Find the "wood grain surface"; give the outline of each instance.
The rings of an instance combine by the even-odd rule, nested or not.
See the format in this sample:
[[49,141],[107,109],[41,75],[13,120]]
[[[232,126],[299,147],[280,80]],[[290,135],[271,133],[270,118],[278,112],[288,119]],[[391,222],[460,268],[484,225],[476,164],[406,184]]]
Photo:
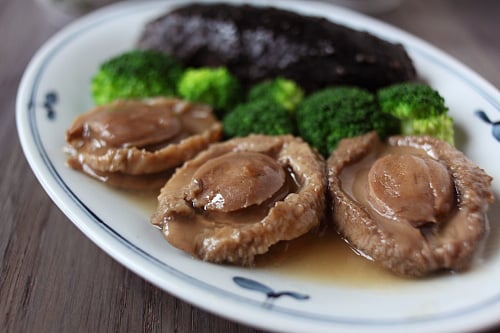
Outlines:
[[[0,123],[0,171],[0,186],[0,332],[256,332],[260,331],[205,312],[155,287],[116,262],[84,236],[61,212],[49,198],[35,178],[25,159],[17,137],[15,122],[15,102],[18,85],[26,65],[39,47],[62,26],[32,0],[0,0]],[[471,1],[465,0],[408,0],[392,11],[377,16],[382,19],[430,42],[460,60],[496,86],[500,87],[500,53],[499,24],[500,0]]]

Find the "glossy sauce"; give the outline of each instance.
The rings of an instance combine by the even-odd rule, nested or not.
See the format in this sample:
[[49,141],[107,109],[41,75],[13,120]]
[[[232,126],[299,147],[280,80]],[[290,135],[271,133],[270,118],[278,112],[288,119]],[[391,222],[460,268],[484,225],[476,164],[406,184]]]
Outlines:
[[[320,233],[316,231],[311,232],[295,240],[278,243],[272,247],[268,253],[256,257],[256,266],[248,269],[262,269],[284,275],[291,276],[298,279],[328,284],[340,284],[357,287],[387,287],[404,284],[412,280],[399,277],[379,267],[369,260],[356,253],[331,229]],[[123,195],[148,216],[157,208],[157,193],[153,192],[148,193],[122,192],[117,191],[117,195]]]
[[[428,278],[415,279],[400,277],[378,266],[368,259],[355,252],[332,228],[325,231],[313,231],[295,240],[278,243],[272,247],[268,253],[256,257],[256,266],[248,269],[261,269],[301,280],[310,281],[316,283],[341,285],[358,288],[388,288],[403,287],[416,281],[424,281]],[[123,196],[148,216],[157,208],[157,192],[142,193],[117,191],[117,195]],[[500,230],[492,233],[499,236],[494,239],[490,238],[486,245],[485,256],[498,250],[497,242],[500,237]],[[482,256],[477,256],[476,265],[481,263]],[[443,272],[440,276],[453,273]]]
[[[359,288],[382,287],[392,287],[405,284],[415,280],[399,277],[383,269],[364,257],[358,254],[332,230],[319,231],[313,231],[294,240],[281,242],[273,246],[268,253],[256,257],[255,267],[248,269],[262,269],[302,280],[325,284],[340,284]],[[157,193],[116,192],[124,196],[149,216],[157,208]]]
[[[413,279],[400,277],[377,265],[369,259],[356,252],[330,227],[325,230],[315,230],[303,236],[291,241],[284,241],[272,246],[269,252],[256,257],[255,267],[249,269],[261,269],[278,274],[316,283],[342,285],[359,288],[393,288],[417,281]],[[286,185],[282,191],[278,191],[275,196],[262,205],[258,209],[254,207],[244,209],[244,215],[239,212],[234,212],[220,216],[214,216],[218,213],[199,211],[201,217],[212,221],[225,220],[237,221],[239,223],[254,223],[264,217],[268,209],[269,204],[282,199],[283,194],[296,191],[296,185],[293,170],[287,169]],[[194,251],[187,244],[192,244],[192,238],[204,228],[206,223],[202,223],[196,218],[190,216],[177,223],[170,222],[172,230],[177,236],[182,235],[177,241],[183,243],[184,250],[188,252]],[[129,193],[128,197],[149,215],[156,210],[157,203],[157,193],[147,194],[137,194]],[[369,156],[366,162],[371,162],[375,156]]]
[[271,248],[269,252],[256,258],[256,268],[274,272],[300,279],[329,284],[331,283],[357,287],[391,287],[407,283],[414,280],[402,278],[391,273],[378,266],[368,259],[354,252],[352,248],[333,231],[329,230],[324,232],[320,235],[314,232],[305,235],[292,241],[280,243]]

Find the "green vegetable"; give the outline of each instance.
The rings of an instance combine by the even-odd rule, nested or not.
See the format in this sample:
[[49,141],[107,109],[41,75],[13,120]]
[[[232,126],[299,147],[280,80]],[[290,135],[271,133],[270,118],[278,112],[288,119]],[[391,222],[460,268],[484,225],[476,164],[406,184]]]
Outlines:
[[218,116],[222,116],[239,102],[241,97],[241,88],[238,80],[224,67],[213,68],[205,67],[187,69],[181,78],[178,84],[178,92],[181,98],[195,102],[207,104],[213,107]]
[[92,79],[91,86],[92,94],[95,104],[106,104],[118,99],[136,99],[160,96],[172,96],[176,94],[176,85],[178,80],[182,74],[183,70],[180,64],[171,57],[160,52],[156,51],[150,51],[134,50],[119,55],[108,60],[102,64]]
[[428,85],[417,83],[401,83],[380,89],[377,93],[378,102],[382,111],[398,118],[401,122],[401,133],[405,135],[431,135],[448,142],[454,145],[454,136],[453,119],[447,114],[448,110],[445,104],[444,98],[435,90]]
[[304,96],[304,92],[294,81],[279,77],[272,80],[268,80],[257,84],[250,88],[247,99],[250,101],[269,99],[280,105],[292,113],[302,101]]
[[294,123],[288,111],[283,107],[269,100],[256,100],[238,106],[226,115],[223,119],[224,132],[226,137],[246,136],[252,133],[272,135],[294,134]]
[[382,138],[398,132],[400,122],[395,118],[379,110],[374,95],[361,88],[344,86],[328,88],[316,92],[307,97],[297,109],[296,114],[298,133],[324,156],[328,156],[341,139],[361,135],[375,129]]
[[449,115],[445,114],[424,118],[418,119],[406,120],[402,121],[401,126],[401,133],[405,135],[430,135],[454,145],[454,130],[453,119]]

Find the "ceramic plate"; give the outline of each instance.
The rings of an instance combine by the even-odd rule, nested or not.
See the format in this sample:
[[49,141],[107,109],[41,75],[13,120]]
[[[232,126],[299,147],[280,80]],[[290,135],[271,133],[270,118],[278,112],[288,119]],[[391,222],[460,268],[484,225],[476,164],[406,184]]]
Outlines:
[[[492,224],[491,233],[480,261],[469,272],[419,280],[400,280],[377,270],[361,259],[350,261],[348,252],[338,245],[338,253],[317,258],[313,250],[296,250],[296,262],[285,259],[282,264],[276,265],[271,262],[252,269],[215,265],[199,261],[171,247],[164,239],[160,231],[149,224],[149,216],[155,207],[153,198],[128,195],[109,188],[67,167],[62,149],[66,130],[76,116],[93,107],[88,83],[101,62],[133,47],[145,22],[165,12],[179,2],[143,2],[124,3],[103,9],[74,22],[50,39],[36,54],[26,70],[19,89],[17,103],[17,125],[24,152],[35,174],[52,199],[80,230],[111,256],[128,268],[168,292],[211,312],[245,324],[270,330],[304,332],[405,332],[464,331],[481,328],[500,322],[500,229],[497,225],[500,209],[496,203],[488,213]],[[403,43],[414,61],[420,76],[437,89],[445,98],[457,125],[457,147],[494,177],[493,186],[496,196],[500,197],[500,170],[497,157],[500,146],[500,132],[494,122],[500,120],[499,91],[470,70],[434,47],[400,30],[359,14],[327,4],[302,1],[277,1],[273,4],[303,13],[321,16],[360,29],[365,29],[385,39]]]

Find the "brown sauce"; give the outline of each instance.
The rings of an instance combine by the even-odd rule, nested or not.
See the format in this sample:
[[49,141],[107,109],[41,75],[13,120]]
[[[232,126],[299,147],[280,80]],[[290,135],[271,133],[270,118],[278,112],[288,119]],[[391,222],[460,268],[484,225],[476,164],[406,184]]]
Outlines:
[[124,191],[119,189],[109,188],[107,189],[115,192],[117,196],[121,196],[142,211],[149,217],[157,208],[157,198],[158,194],[157,191]]
[[[333,284],[339,284],[356,287],[392,287],[405,284],[414,280],[404,278],[396,276],[356,253],[332,230],[328,230],[320,234],[313,231],[295,240],[278,243],[272,247],[269,252],[257,257],[255,267],[249,269],[263,269],[302,280],[312,281],[316,283]],[[153,192],[145,193],[117,191],[117,195],[124,196],[149,216],[157,207],[157,193]]]
[[[261,269],[289,277],[321,284],[340,285],[358,288],[394,288],[407,286],[408,284],[427,280],[421,278],[415,279],[400,277],[378,266],[368,259],[358,254],[330,228],[320,234],[314,231],[294,240],[279,243],[272,247],[268,253],[257,257],[255,267],[250,269]],[[116,191],[117,195],[124,197],[141,210],[148,216],[157,208],[157,192],[149,192],[145,193]],[[480,265],[483,259],[498,251],[498,240],[500,236],[500,228],[492,228],[492,237],[488,240],[483,256],[478,256],[475,265]],[[445,272],[438,276],[446,276],[453,273]]]
[[[331,227],[325,231],[318,232],[317,230],[291,241],[284,241],[272,246],[269,252],[256,258],[255,267],[249,269],[263,270],[296,279],[327,285],[341,285],[357,288],[392,288],[404,287],[411,283],[449,276],[452,272],[447,271],[425,278],[414,279],[397,276],[354,251]],[[155,209],[157,205],[157,193],[144,194],[138,193],[127,193],[127,198],[142,209],[148,217]],[[297,184],[292,170],[288,169],[286,183],[288,188],[282,192],[294,191]],[[422,150],[411,148],[403,148],[395,147],[381,153],[391,152],[425,154]],[[344,176],[343,183],[349,183],[350,194],[359,197],[359,189],[354,191],[355,183],[347,181],[353,177]],[[245,221],[235,218],[240,223],[253,223],[264,213],[256,209],[255,214]],[[183,221],[195,229],[203,227],[190,217]],[[491,247],[492,242],[488,241],[483,255],[489,256],[498,246]],[[365,158],[361,164],[361,170],[375,159],[375,154]],[[485,256],[478,255],[473,266],[477,267]],[[279,200],[283,193],[278,193],[269,202]],[[189,239],[194,235],[185,234],[185,230],[178,230]],[[497,241],[500,233],[494,232]],[[462,215],[458,214],[455,218],[462,219]],[[208,213],[204,212],[205,218],[210,217]],[[178,226],[182,229],[187,229],[183,226]],[[352,171],[358,173],[360,169]],[[194,234],[200,230],[193,230]]]
[[[290,276],[300,280],[311,281],[315,283],[343,285],[360,288],[377,287],[375,288],[402,286],[414,280],[402,278],[378,266],[368,259],[354,252],[344,240],[333,230],[329,229],[320,233],[313,231],[294,240],[281,242],[271,247],[270,252],[256,257],[255,267],[249,269],[264,269],[281,275]],[[121,195],[145,212],[147,217],[157,208],[157,192],[144,193],[136,192],[125,192],[117,191],[117,195]],[[286,182],[292,192],[296,190],[297,183],[292,170],[288,169]],[[269,202],[273,202],[279,198],[274,197]],[[284,195],[276,193],[277,197]],[[255,212],[259,215],[263,212]]]
[[263,269],[303,280],[327,284],[339,284],[356,287],[390,287],[401,285],[413,280],[402,278],[378,266],[368,259],[354,252],[347,243],[342,240],[338,234],[330,230],[320,235],[313,232],[294,240],[277,244],[267,253],[256,258],[256,269]]

